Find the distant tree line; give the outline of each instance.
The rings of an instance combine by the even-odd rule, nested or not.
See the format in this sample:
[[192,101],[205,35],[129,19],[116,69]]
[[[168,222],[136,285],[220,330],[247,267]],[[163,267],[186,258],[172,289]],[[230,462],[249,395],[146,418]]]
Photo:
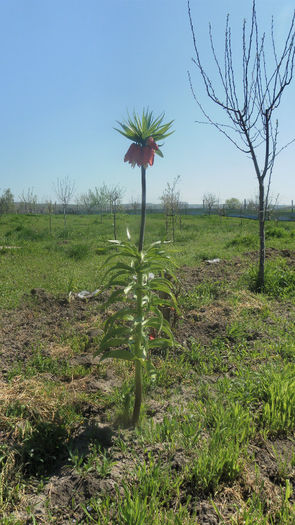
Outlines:
[[[65,214],[99,214],[102,222],[104,215],[111,214],[116,224],[116,215],[120,212],[135,214],[140,213],[140,201],[132,197],[129,203],[122,204],[124,190],[119,186],[107,186],[104,182],[101,187],[96,187],[74,198],[74,186],[71,182],[69,188],[66,187],[66,179],[60,182],[56,201],[48,200],[42,203],[39,202],[33,188],[23,190],[16,201],[10,188],[4,189],[0,195],[0,214],[18,213],[23,214],[46,214],[50,215]],[[173,240],[177,226],[181,229],[183,215],[194,214],[197,210],[199,214],[214,214],[227,215],[229,211],[244,216],[248,214],[257,215],[259,208],[259,200],[258,196],[251,199],[245,199],[241,200],[235,197],[228,198],[222,203],[214,193],[204,193],[201,206],[195,207],[181,200],[180,193],[177,188],[180,178],[176,177],[172,182],[168,182],[160,198],[160,204],[147,204],[147,210],[151,213],[164,213],[165,217],[166,235],[170,232]],[[269,199],[266,215],[269,219],[277,209],[290,213],[292,219],[294,212],[293,200],[289,205],[279,205],[278,197]]]

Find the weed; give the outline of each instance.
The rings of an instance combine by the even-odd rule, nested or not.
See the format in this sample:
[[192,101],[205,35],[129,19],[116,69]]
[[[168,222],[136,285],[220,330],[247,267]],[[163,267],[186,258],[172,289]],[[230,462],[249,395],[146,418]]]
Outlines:
[[112,468],[115,463],[104,449],[99,445],[92,443],[89,448],[89,454],[87,455],[80,454],[78,450],[73,450],[70,448],[68,449],[69,457],[70,461],[74,468],[77,473],[82,476],[87,474],[92,471],[96,471],[99,476],[103,478],[107,476],[110,472]]
[[255,248],[257,245],[257,239],[258,238],[253,235],[240,235],[226,243],[226,247],[236,247],[251,248]]
[[271,434],[285,433],[294,429],[295,425],[295,370],[293,364],[288,367],[287,366],[281,371],[273,372],[270,376],[270,380],[267,388],[265,392],[266,402],[264,405],[262,413],[262,424],[267,430]]
[[208,304],[222,295],[225,291],[224,281],[206,281],[197,285],[191,292],[181,296],[180,295],[179,302],[184,308],[188,310],[198,308],[199,306]]
[[78,365],[74,367],[71,367],[66,359],[59,359],[46,355],[42,348],[36,350],[33,356],[28,360],[26,364],[20,363],[16,363],[7,376],[8,380],[11,380],[15,377],[21,374],[26,378],[30,378],[34,377],[38,374],[48,373],[61,379],[61,380],[68,381],[74,378],[83,377],[90,373],[89,368],[82,365]]
[[89,256],[90,252],[90,248],[88,244],[84,243],[78,243],[80,244],[72,245],[66,249],[66,253],[69,258],[73,258],[74,260],[79,261]]
[[291,461],[289,457],[285,457],[278,451],[276,449],[274,445],[272,445],[273,454],[275,458],[277,466],[278,478],[280,482],[286,482],[287,478],[288,480],[292,474],[292,472],[295,462],[295,455],[293,451],[292,452],[291,457]]
[[249,413],[237,404],[233,404],[227,407],[222,407],[220,403],[212,402],[211,407],[206,416],[207,424],[212,425],[213,429],[209,438],[204,441],[196,459],[190,469],[191,483],[201,492],[205,494],[214,493],[221,482],[232,482],[240,473],[244,464],[241,457],[249,438],[253,435],[254,430],[254,426]]
[[266,239],[273,238],[280,238],[284,237],[288,235],[288,233],[285,228],[272,226],[271,227],[267,227],[265,231],[265,237]]
[[18,226],[15,228],[15,232],[17,232],[17,238],[22,241],[39,241],[47,239],[48,234],[47,233],[22,226]]
[[[269,260],[265,267],[265,279],[263,292],[269,296],[286,298],[287,297],[295,297],[295,273],[293,269],[287,265],[286,261],[282,259],[279,259],[273,262]],[[249,289],[255,293],[257,290],[258,275],[256,267],[252,267],[249,272],[247,277]]]

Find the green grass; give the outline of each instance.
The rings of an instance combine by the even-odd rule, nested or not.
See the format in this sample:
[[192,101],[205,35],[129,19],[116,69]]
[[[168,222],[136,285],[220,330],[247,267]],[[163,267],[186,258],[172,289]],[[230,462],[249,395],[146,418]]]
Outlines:
[[[62,216],[52,216],[52,234],[49,233],[48,216],[13,215],[2,218],[0,225],[0,246],[17,246],[18,248],[1,252],[0,287],[0,307],[15,307],[24,293],[28,293],[33,287],[41,287],[55,294],[68,292],[71,287],[79,289],[95,289],[100,281],[105,252],[105,241],[113,237],[112,217],[105,215],[102,220],[96,216],[68,216],[67,221],[68,229],[64,233]],[[256,221],[210,216],[193,217],[184,215],[182,230],[177,229],[175,243],[170,247],[172,255],[177,259],[178,264],[198,265],[207,259],[221,258],[227,260],[257,248],[257,225]],[[294,224],[284,226],[268,226],[269,237],[268,245],[274,248],[293,246]],[[147,216],[146,243],[166,238],[164,217],[157,214]],[[126,227],[128,227],[132,237],[136,241],[139,229],[139,216],[130,216],[122,214],[118,216],[118,238],[126,239]],[[278,229],[283,235],[274,234]],[[200,293],[206,295],[204,288]],[[16,281],[18,286],[13,286]]]
[[[171,525],[198,525],[215,517],[218,523],[230,525],[246,524],[291,525],[295,520],[294,498],[295,454],[292,450],[295,437],[295,329],[294,224],[267,223],[267,247],[272,249],[267,261],[265,287],[263,294],[255,294],[258,225],[255,221],[216,217],[196,217],[184,216],[181,232],[177,227],[175,242],[166,246],[179,267],[192,267],[195,281],[180,286],[179,300],[181,311],[175,331],[177,343],[169,352],[154,351],[155,377],[144,376],[144,402],[140,424],[135,430],[126,426],[133,404],[133,369],[130,363],[108,361],[102,364],[88,365],[100,338],[104,316],[99,300],[79,307],[74,303],[61,310],[59,323],[43,333],[39,325],[26,347],[21,338],[14,354],[10,349],[5,373],[0,384],[0,525],[46,522],[60,525],[75,520],[82,524]],[[0,253],[0,305],[3,325],[25,308],[37,320],[50,315],[50,300],[44,312],[37,297],[29,297],[31,288],[43,288],[55,298],[73,291],[100,289],[107,255],[106,242],[113,235],[111,217],[67,216],[67,232],[63,228],[63,216],[53,216],[51,236],[47,216],[4,216],[0,223],[0,245],[8,247]],[[147,217],[146,243],[166,238],[164,217],[154,214]],[[118,238],[124,239],[127,225],[134,241],[138,236],[139,216],[118,216]],[[63,479],[73,494],[67,504],[53,504],[48,496],[48,486],[63,492],[56,479]],[[221,258],[221,266],[208,265],[207,259]],[[42,519],[38,513],[38,496],[43,496]],[[88,331],[94,328],[99,331],[93,338]],[[17,335],[11,328],[11,346]],[[268,471],[265,455],[273,469]],[[15,329],[23,330],[24,320]],[[220,325],[219,332],[209,330]],[[0,358],[6,364],[3,351]]]

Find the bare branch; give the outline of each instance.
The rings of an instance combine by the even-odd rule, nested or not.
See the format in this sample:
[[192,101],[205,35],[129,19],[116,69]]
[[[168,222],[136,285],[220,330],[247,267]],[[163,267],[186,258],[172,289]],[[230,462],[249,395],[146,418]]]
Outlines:
[[[199,72],[206,92],[210,100],[223,110],[230,123],[221,123],[211,118],[195,94],[190,73],[188,73],[190,87],[195,101],[208,123],[213,126],[235,145],[238,149],[251,157],[259,185],[259,224],[260,246],[259,279],[261,287],[263,285],[265,249],[264,244],[264,230],[265,212],[269,196],[271,182],[275,159],[279,153],[294,141],[293,140],[278,150],[277,144],[278,134],[278,122],[272,123],[274,111],[278,108],[285,90],[290,84],[293,78],[295,58],[295,11],[294,11],[281,54],[277,52],[274,35],[274,22],[272,18],[270,33],[270,47],[267,43],[265,33],[259,34],[255,0],[252,3],[252,14],[249,34],[247,37],[247,25],[244,19],[242,27],[242,82],[238,90],[234,69],[232,36],[228,14],[226,19],[224,47],[224,72],[221,68],[213,38],[212,28],[209,23],[209,41],[212,55],[218,75],[222,95],[217,94],[216,88],[207,74],[201,61],[195,34],[190,6],[190,0],[188,0],[188,12],[195,53],[193,61]],[[239,94],[243,92],[243,101],[239,101]],[[269,47],[272,52],[272,61],[269,57]],[[265,184],[267,180],[267,186],[265,194]]]

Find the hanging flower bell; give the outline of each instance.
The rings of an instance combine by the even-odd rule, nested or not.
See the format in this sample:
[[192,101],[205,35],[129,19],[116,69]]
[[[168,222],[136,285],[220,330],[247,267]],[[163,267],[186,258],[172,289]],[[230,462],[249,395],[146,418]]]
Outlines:
[[128,162],[134,167],[135,165],[139,166],[148,167],[148,165],[152,166],[154,162],[154,157],[155,151],[159,149],[158,146],[152,137],[148,137],[143,145],[132,143],[126,154],[124,158],[124,162]]

